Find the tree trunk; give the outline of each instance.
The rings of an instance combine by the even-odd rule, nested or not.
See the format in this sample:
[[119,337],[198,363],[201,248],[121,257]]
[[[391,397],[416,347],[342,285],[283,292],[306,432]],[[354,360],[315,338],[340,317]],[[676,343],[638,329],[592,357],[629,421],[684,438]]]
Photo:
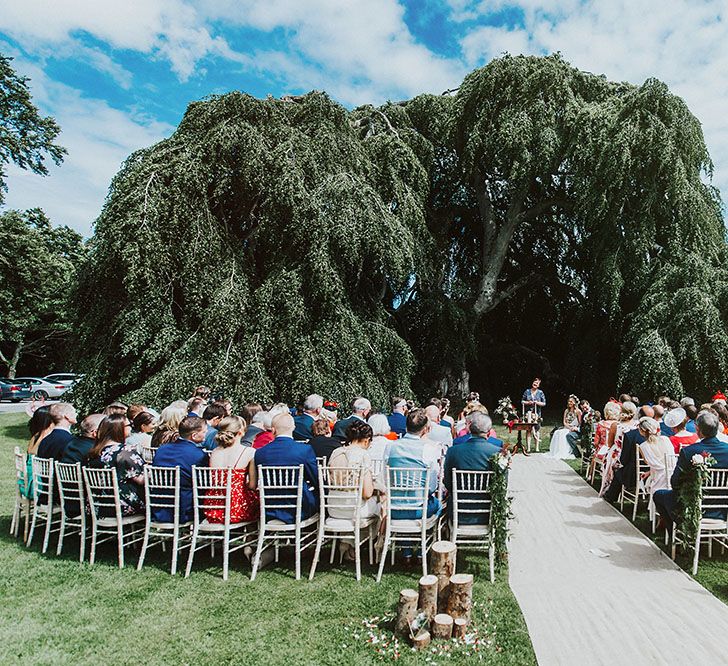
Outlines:
[[437,614],[433,620],[431,631],[433,639],[450,639],[452,634],[453,626],[453,618],[447,614]]
[[427,575],[421,577],[419,581],[419,599],[418,608],[425,614],[428,624],[437,613],[438,601],[438,578],[434,575]]
[[23,338],[17,342],[17,345],[14,351],[11,359],[8,365],[8,379],[14,379],[16,375],[17,367],[19,361],[21,357],[24,344]]
[[438,582],[438,592],[439,608],[444,609],[447,603],[448,589],[451,576],[455,573],[456,546],[453,542],[447,541],[439,541],[434,543],[431,549],[430,569],[433,575],[437,576]]
[[416,649],[421,650],[429,646],[431,640],[431,636],[429,632],[425,630],[421,630],[413,639],[413,645]]
[[467,620],[463,618],[454,618],[453,634],[453,638],[463,639],[465,635],[468,624]]
[[450,579],[450,587],[447,605],[447,613],[454,618],[462,618],[470,621],[471,617],[472,603],[473,574],[454,574]]
[[414,589],[404,589],[400,591],[395,628],[395,634],[410,637],[410,628],[411,622],[415,619],[417,610],[418,594]]

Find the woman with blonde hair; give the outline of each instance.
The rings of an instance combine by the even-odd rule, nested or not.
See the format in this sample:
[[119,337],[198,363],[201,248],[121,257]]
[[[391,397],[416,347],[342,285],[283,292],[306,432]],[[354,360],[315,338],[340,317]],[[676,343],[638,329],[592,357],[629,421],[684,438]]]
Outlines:
[[[257,480],[254,459],[255,449],[242,445],[242,439],[245,433],[246,425],[245,420],[238,416],[229,416],[222,419],[217,427],[218,432],[215,438],[217,447],[210,453],[209,467],[216,469],[229,469],[231,476],[231,492],[230,523],[238,523],[258,520],[260,509],[258,492],[256,488]],[[210,523],[225,523],[225,510],[220,508],[207,508],[204,513]],[[219,504],[219,491],[213,491],[207,496],[214,497]]]
[[595,430],[593,445],[593,456],[589,465],[588,478],[593,480],[597,465],[603,466],[606,455],[609,450],[608,440],[611,427],[619,421],[621,410],[621,404],[613,400],[611,400],[605,404],[603,412],[604,418],[597,423]]
[[609,430],[608,441],[609,449],[605,458],[602,476],[602,482],[599,495],[603,496],[610,484],[613,478],[615,466],[619,464],[619,460],[621,452],[622,443],[625,433],[636,428],[638,424],[637,416],[638,412],[637,406],[632,401],[627,401],[621,404],[619,421],[613,423]]
[[675,455],[672,443],[669,438],[660,434],[660,425],[654,418],[644,417],[639,420],[639,426],[640,433],[646,440],[638,446],[650,469],[649,484],[650,493],[660,489],[669,489],[670,486],[665,467],[667,455]]
[[159,422],[156,429],[152,435],[151,446],[157,448],[162,445],[175,441],[179,438],[179,427],[181,422],[187,415],[187,403],[181,399],[172,403],[163,409],[159,417]]

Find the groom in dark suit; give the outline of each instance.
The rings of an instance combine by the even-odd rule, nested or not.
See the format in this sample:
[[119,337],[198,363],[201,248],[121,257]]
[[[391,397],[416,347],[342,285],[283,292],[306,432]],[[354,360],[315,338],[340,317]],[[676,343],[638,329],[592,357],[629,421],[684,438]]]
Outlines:
[[[657,490],[653,496],[653,500],[660,515],[667,524],[674,523],[679,514],[678,493],[685,472],[691,468],[693,455],[706,452],[716,459],[715,469],[728,469],[728,443],[723,442],[717,438],[718,429],[721,424],[717,415],[713,410],[702,410],[696,418],[696,427],[697,433],[701,440],[693,445],[683,447],[680,452],[676,466],[671,479],[672,490]],[[706,510],[703,517],[726,520],[726,510]],[[709,498],[704,502],[709,505]]]

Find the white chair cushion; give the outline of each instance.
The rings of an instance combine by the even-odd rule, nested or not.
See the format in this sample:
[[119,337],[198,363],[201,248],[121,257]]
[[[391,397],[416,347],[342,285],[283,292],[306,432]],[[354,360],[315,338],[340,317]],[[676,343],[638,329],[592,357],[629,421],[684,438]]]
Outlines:
[[[422,526],[422,519],[400,519],[391,521],[391,531],[393,532],[416,533],[421,532]],[[434,526],[439,518],[438,514],[426,519],[426,529],[429,529]]]
[[[354,532],[354,519],[349,519],[327,517],[325,521],[325,528],[332,531],[342,531]],[[371,524],[376,521],[376,517],[360,518],[360,527],[367,527]]]
[[[145,520],[145,516],[139,515],[134,515],[130,516],[122,516],[121,524],[124,525],[133,524]],[[117,526],[117,519],[114,517],[106,517],[102,518],[99,518],[97,522],[99,526],[108,527]]]
[[[211,523],[206,519],[200,522],[199,529],[200,531],[213,532],[220,532],[225,531],[225,525],[222,523]],[[242,528],[250,525],[257,524],[258,521],[246,521],[248,522],[234,523],[230,523],[230,529],[233,530]]]
[[[273,519],[265,522],[265,529],[273,531],[295,531],[295,523],[285,523],[278,519]],[[300,527],[307,527],[318,522],[319,518],[319,514],[317,513],[300,523]]]
[[713,530],[728,530],[728,521],[718,519],[702,518],[700,524],[700,529]]
[[[156,529],[165,529],[174,530],[174,522],[158,522],[152,521],[149,526]],[[189,521],[184,523],[179,523],[180,528],[191,526],[193,524]]]

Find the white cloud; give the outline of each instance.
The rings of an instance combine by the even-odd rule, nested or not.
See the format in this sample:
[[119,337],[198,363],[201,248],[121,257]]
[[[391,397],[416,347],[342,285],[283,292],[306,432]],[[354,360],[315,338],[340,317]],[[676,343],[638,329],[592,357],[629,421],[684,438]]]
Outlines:
[[591,0],[572,6],[574,0],[517,0],[512,2],[497,0],[467,5],[454,0],[453,11],[488,12],[507,6],[521,8],[525,17],[524,29],[512,31],[504,27],[473,28],[461,41],[464,56],[471,65],[482,65],[506,45],[511,53],[540,54],[560,51],[569,62],[581,69],[605,75],[611,79],[640,84],[650,77],[656,77],[668,84],[672,92],[682,97],[703,125],[707,144],[716,165],[714,183],[728,194],[728,133],[725,101],[728,97],[728,48],[728,7],[724,0],[707,0],[697,3],[686,0],[611,0],[607,2]]
[[17,58],[13,64],[19,73],[31,78],[30,85],[34,101],[44,113],[52,111],[62,130],[58,142],[70,152],[61,166],[49,165],[50,176],[43,177],[13,166],[9,167],[8,188],[5,204],[8,208],[26,209],[37,206],[42,207],[54,223],[67,224],[86,235],[90,234],[92,223],[100,211],[111,180],[126,157],[135,150],[152,144],[171,133],[173,128],[165,124],[115,109],[102,100],[85,97],[76,89],[49,80],[39,68]]

